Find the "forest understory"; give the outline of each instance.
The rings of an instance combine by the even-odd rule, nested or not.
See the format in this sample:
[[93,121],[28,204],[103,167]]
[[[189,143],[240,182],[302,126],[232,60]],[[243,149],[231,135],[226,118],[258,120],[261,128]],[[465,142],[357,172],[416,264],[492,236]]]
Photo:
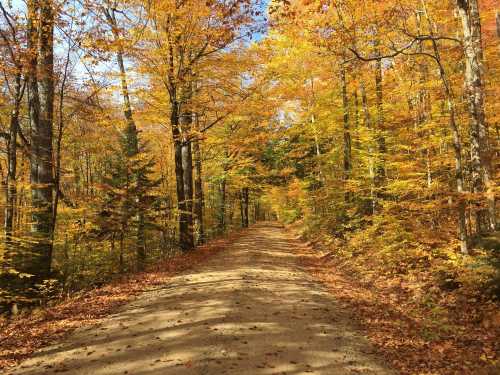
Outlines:
[[441,275],[434,275],[429,265],[399,265],[399,270],[393,270],[375,260],[378,254],[371,247],[361,248],[354,254],[346,250],[345,243],[335,243],[326,233],[305,236],[299,225],[295,224],[288,227],[302,238],[309,238],[307,254],[314,253],[314,258],[305,258],[305,264],[314,277],[328,286],[329,290],[341,303],[342,307],[348,309],[365,333],[396,369],[406,374],[496,374],[499,370],[500,346],[498,342],[500,331],[500,302],[484,296],[482,291],[460,288],[455,279],[443,279]]
[[51,301],[48,305],[41,306],[33,310],[24,311],[13,319],[0,318],[0,371],[7,371],[24,360],[31,357],[33,353],[51,344],[56,344],[70,335],[74,330],[91,327],[99,324],[105,318],[150,289],[167,284],[171,278],[206,262],[208,258],[223,250],[232,242],[245,232],[240,230],[233,233],[222,239],[214,240],[204,246],[198,247],[196,252],[185,254],[179,254],[173,258],[158,264],[144,272],[129,275],[110,282],[104,286],[81,291],[65,298]]
[[[392,274],[381,277],[376,265],[366,259],[354,261],[339,254],[339,249],[317,239],[309,242],[297,241],[300,236],[300,224],[285,227],[277,223],[256,224],[246,230],[233,233],[227,238],[213,241],[187,255],[182,255],[157,266],[151,270],[69,298],[18,316],[13,320],[1,321],[0,368],[7,372],[21,362],[28,371],[34,363],[42,363],[46,371],[65,372],[77,371],[69,361],[50,363],[51,355],[40,362],[38,355],[27,363],[33,354],[48,346],[59,346],[71,339],[73,330],[96,332],[90,336],[102,337],[102,325],[109,316],[126,313],[132,309],[136,299],[146,298],[145,306],[154,304],[154,299],[142,296],[149,291],[168,287],[175,278],[192,278],[209,262],[229,271],[234,269],[235,251],[264,253],[276,246],[270,237],[259,238],[264,228],[279,228],[272,231],[286,231],[292,240],[282,248],[297,258],[300,265],[318,281],[326,286],[336,305],[332,311],[322,304],[317,309],[326,309],[329,319],[338,319],[339,314],[349,316],[349,324],[368,338],[374,348],[363,351],[374,354],[401,374],[468,374],[493,375],[498,372],[498,357],[499,305],[474,295],[467,295],[462,291],[442,290],[423,270],[419,271],[421,282],[410,281],[404,276]],[[175,371],[188,371],[201,358],[195,357],[176,366]],[[257,270],[262,279],[266,278],[258,261],[251,261],[248,270]],[[167,351],[173,359],[176,355],[176,341],[171,341]],[[273,315],[286,313],[286,306],[268,304],[277,311]],[[85,344],[91,356],[95,351],[90,340]],[[254,245],[241,248],[234,245],[242,241]],[[209,289],[198,289],[207,298],[211,293]],[[283,270],[291,270],[291,264],[283,263]],[[282,262],[275,260],[271,263],[275,269]],[[479,307],[469,305],[472,300],[479,302]],[[315,372],[328,374],[330,370],[319,370]],[[243,318],[237,317],[238,324],[243,324]],[[137,334],[131,334],[132,344]],[[173,306],[182,301],[168,303]],[[278,296],[285,292],[279,289]],[[139,340],[133,347],[141,345]],[[258,305],[251,308],[259,310]]]

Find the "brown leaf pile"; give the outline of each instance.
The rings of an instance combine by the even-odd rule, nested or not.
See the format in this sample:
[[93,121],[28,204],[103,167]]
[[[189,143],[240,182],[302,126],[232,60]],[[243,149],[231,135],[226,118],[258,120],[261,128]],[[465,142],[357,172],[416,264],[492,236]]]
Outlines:
[[173,276],[204,262],[207,258],[226,248],[239,233],[235,232],[227,238],[212,241],[208,244],[199,247],[194,251],[185,254],[181,254],[158,265],[146,272],[132,275],[125,279],[115,281],[101,288],[81,292],[52,306],[34,311],[28,315],[18,317],[12,320],[0,320],[0,370],[15,365],[32,354],[35,350],[58,341],[77,328],[97,324],[101,319],[110,314],[142,292],[153,286],[165,283]]
[[500,348],[500,326],[498,321],[491,322],[488,317],[498,320],[499,304],[491,301],[482,301],[463,295],[459,292],[441,293],[441,298],[428,306],[415,302],[418,285],[407,285],[396,276],[378,277],[367,283],[363,275],[364,271],[370,274],[368,264],[366,271],[350,267],[349,262],[331,255],[323,257],[310,248],[303,250],[302,262],[314,277],[325,284],[343,307],[350,312],[355,324],[359,326],[374,345],[382,357],[402,374],[415,375],[495,375],[500,374],[499,360]]

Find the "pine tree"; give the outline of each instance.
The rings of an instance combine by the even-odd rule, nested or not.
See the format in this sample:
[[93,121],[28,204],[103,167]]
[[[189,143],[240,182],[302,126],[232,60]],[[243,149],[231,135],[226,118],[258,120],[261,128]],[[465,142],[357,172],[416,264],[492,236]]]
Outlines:
[[[151,223],[150,217],[152,208],[155,203],[155,198],[152,193],[154,188],[158,186],[159,182],[151,178],[154,160],[147,157],[146,146],[141,145],[137,153],[130,153],[131,135],[126,132],[122,136],[119,149],[115,151],[110,161],[111,173],[103,178],[103,187],[104,193],[100,208],[97,222],[101,236],[110,237],[114,240],[118,240],[119,246],[120,272],[126,271],[125,258],[125,238],[130,234],[134,237],[144,234],[149,223]],[[145,243],[145,239],[136,238],[133,245],[136,259],[135,266],[136,270],[143,270],[147,261],[147,255]]]

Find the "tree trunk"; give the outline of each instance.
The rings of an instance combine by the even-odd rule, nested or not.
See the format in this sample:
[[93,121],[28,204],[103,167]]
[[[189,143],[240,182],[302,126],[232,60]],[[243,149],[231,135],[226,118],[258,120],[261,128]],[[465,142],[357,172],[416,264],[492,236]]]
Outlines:
[[171,122],[174,150],[174,157],[176,181],[177,209],[178,207],[179,235],[179,244],[182,250],[189,250],[189,231],[187,215],[186,202],[184,187],[183,156],[183,144],[179,127],[178,104],[174,102],[172,105],[171,114]]
[[[382,62],[379,58],[376,62],[375,76],[376,92],[377,120],[376,138],[378,147],[378,154],[375,179],[376,185],[378,187],[382,186],[384,183],[386,175],[385,163],[386,143],[384,133],[385,126],[384,121],[385,122],[383,104],[383,81]],[[378,55],[380,54],[378,50],[379,40],[376,41]]]
[[[369,170],[370,182],[370,197],[372,214],[374,214],[376,210],[375,189],[375,169],[374,162],[372,141],[369,141],[368,150],[369,159],[368,166]],[[369,109],[367,96],[365,86],[363,82],[361,84],[361,90],[362,104],[364,116],[364,125],[367,129],[372,130],[372,124],[371,117]]]
[[[440,52],[436,41],[432,40],[434,59],[438,66],[440,77],[444,91],[449,113],[449,124],[453,139],[453,145],[455,160],[455,180],[458,197],[458,204],[457,208],[458,214],[458,232],[460,244],[460,249],[463,254],[468,254],[469,250],[466,216],[466,206],[463,194],[465,190],[464,185],[462,154],[462,144],[459,129],[456,120],[455,100],[453,90],[441,61]],[[424,2],[424,7],[425,15],[429,24],[430,35],[433,36],[433,25],[427,13]]]
[[183,179],[184,187],[185,209],[186,232],[184,239],[184,249],[187,250],[194,248],[193,221],[193,167],[192,156],[191,141],[184,141],[182,145],[182,157]]
[[[193,167],[191,138],[192,138],[191,130],[193,119],[193,115],[191,109],[185,109],[181,114],[180,125],[182,140],[182,165],[184,189],[185,209],[184,221],[186,222],[184,236],[182,244],[184,250],[190,250],[195,247],[194,242],[193,198],[194,189],[193,188]],[[192,93],[191,87],[188,87],[188,96],[191,97]]]
[[[484,88],[482,75],[483,63],[483,53],[481,35],[481,24],[478,0],[457,0],[457,7],[462,23],[464,56],[466,66],[464,80],[464,87],[469,109],[470,123],[471,163],[473,192],[478,193],[485,192],[488,203],[489,221],[489,230],[496,230],[496,218],[495,205],[494,182],[491,177],[492,173],[490,149],[484,110]],[[481,215],[478,215],[477,220],[478,232],[480,229]]]
[[318,131],[316,123],[316,117],[314,112],[315,108],[315,96],[314,77],[310,77],[311,87],[311,101],[310,105],[311,113],[310,121],[313,133],[316,154],[317,158],[318,179],[321,183],[323,180],[322,164],[321,157],[321,150],[319,142],[319,138]]
[[249,189],[250,188],[246,187],[241,190],[242,201],[242,215],[243,213],[242,222],[242,227],[244,228],[248,228],[249,226]]
[[[192,155],[190,134],[192,122],[192,112],[190,108],[183,109],[187,105],[191,97],[193,92],[190,79],[193,78],[189,72],[183,71],[181,79],[179,81],[179,72],[176,66],[176,58],[175,54],[177,50],[176,41],[167,37],[168,47],[168,54],[166,57],[168,61],[167,86],[167,92],[170,99],[171,109],[170,117],[174,148],[175,158],[175,166],[176,182],[179,222],[179,243],[180,247],[184,252],[194,248],[193,224],[193,215],[192,202],[193,200]],[[179,86],[180,83],[186,86]],[[182,60],[182,56],[178,57]]]
[[204,208],[204,198],[202,176],[202,166],[200,140],[196,140],[193,144],[193,153],[194,159],[195,177],[194,188],[195,192],[194,207],[194,213],[196,222],[196,226],[198,231],[198,237],[197,241],[199,245],[205,242],[204,224],[203,216]]
[[245,226],[244,221],[245,223],[244,216],[244,209],[243,196],[243,192],[244,191],[240,190],[238,195],[239,197],[240,215],[241,223],[241,227],[244,228]]
[[13,227],[16,204],[17,196],[17,184],[16,180],[17,168],[17,138],[19,123],[19,118],[21,102],[23,94],[22,86],[21,82],[22,78],[20,72],[15,77],[14,108],[11,114],[10,120],[9,135],[7,149],[8,167],[6,197],[5,218],[4,226],[6,247],[7,253],[5,257],[11,263],[15,251],[12,237],[13,233]]
[[245,228],[248,228],[249,222],[248,217],[248,213],[249,199],[250,199],[248,191],[249,191],[247,187],[243,188],[243,211],[245,218],[245,223],[244,221]]
[[[343,159],[344,175],[344,179],[347,183],[350,177],[352,168],[352,159],[351,140],[351,136],[349,122],[349,102],[347,90],[347,83],[345,66],[342,65],[340,74],[341,78],[342,92],[343,110],[344,146]],[[351,198],[351,194],[347,191],[347,187],[346,185],[345,197],[345,201],[349,202]]]
[[16,156],[17,152],[16,142],[17,140],[17,131],[18,115],[13,114],[10,121],[11,121],[10,125],[8,147],[8,170],[7,183],[6,196],[5,219],[4,229],[5,231],[5,239],[8,250],[13,244],[12,239],[13,229],[13,225],[17,192],[16,180],[17,160]]
[[353,128],[354,134],[354,149],[357,150],[360,148],[359,127],[359,121],[360,117],[359,116],[359,102],[358,91],[357,87],[356,87],[353,93],[354,107],[354,130]]
[[125,228],[122,227],[122,230],[120,234],[119,249],[119,273],[122,274],[123,274],[125,270],[124,263],[124,234]]
[[59,201],[61,194],[60,182],[61,180],[61,157],[62,142],[64,127],[64,120],[63,116],[64,104],[65,88],[67,80],[70,61],[71,45],[71,40],[67,47],[67,53],[59,93],[58,120],[58,128],[56,140],[55,168],[54,181],[54,193],[53,216],[52,228],[55,232],[56,225]]
[[[31,252],[32,256],[26,269],[27,273],[35,275],[31,280],[35,282],[39,282],[50,277],[52,253],[53,223],[53,191],[54,187],[53,168],[52,141],[53,108],[54,92],[53,51],[54,13],[52,1],[48,0],[41,2],[33,0],[28,3],[29,18],[28,37],[30,53],[29,62],[29,74],[30,112],[32,140],[31,157],[31,173],[32,218],[31,233],[33,244]],[[34,27],[38,23],[38,28]]]
[[219,213],[219,223],[218,223],[220,235],[224,233],[226,228],[225,222],[225,218],[226,196],[226,181],[224,176],[221,182],[220,181],[219,190],[220,194]]
[[[428,138],[428,131],[422,130],[423,125],[430,119],[431,115],[427,90],[425,89],[425,85],[428,80],[428,71],[427,64],[420,61],[418,65],[419,69],[419,88],[417,94],[417,112],[415,117],[416,119],[416,127],[415,132],[419,138],[427,140]],[[422,156],[425,160],[425,165],[427,181],[427,186],[430,190],[432,183],[431,154],[431,147],[425,147],[422,151]],[[420,12],[416,12],[416,19],[418,34],[422,34],[422,20]],[[423,44],[419,43],[418,48],[418,52],[423,54]]]

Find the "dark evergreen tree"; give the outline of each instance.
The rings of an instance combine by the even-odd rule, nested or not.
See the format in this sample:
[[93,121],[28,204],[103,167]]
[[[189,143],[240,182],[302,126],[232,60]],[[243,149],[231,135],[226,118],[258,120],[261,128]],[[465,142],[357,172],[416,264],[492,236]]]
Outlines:
[[141,145],[137,151],[131,151],[133,145],[137,144],[137,132],[130,134],[127,130],[121,138],[120,147],[115,151],[113,159],[110,161],[111,173],[103,178],[103,188],[105,193],[100,205],[97,223],[99,228],[99,235],[112,238],[113,242],[118,239],[119,244],[120,272],[125,271],[125,239],[130,232],[137,239],[134,243],[136,259],[136,270],[143,270],[147,260],[145,237],[145,233],[148,225],[152,225],[153,221],[149,220],[152,216],[152,209],[155,203],[155,198],[151,192],[159,183],[151,177],[154,161],[146,156],[146,145]]

